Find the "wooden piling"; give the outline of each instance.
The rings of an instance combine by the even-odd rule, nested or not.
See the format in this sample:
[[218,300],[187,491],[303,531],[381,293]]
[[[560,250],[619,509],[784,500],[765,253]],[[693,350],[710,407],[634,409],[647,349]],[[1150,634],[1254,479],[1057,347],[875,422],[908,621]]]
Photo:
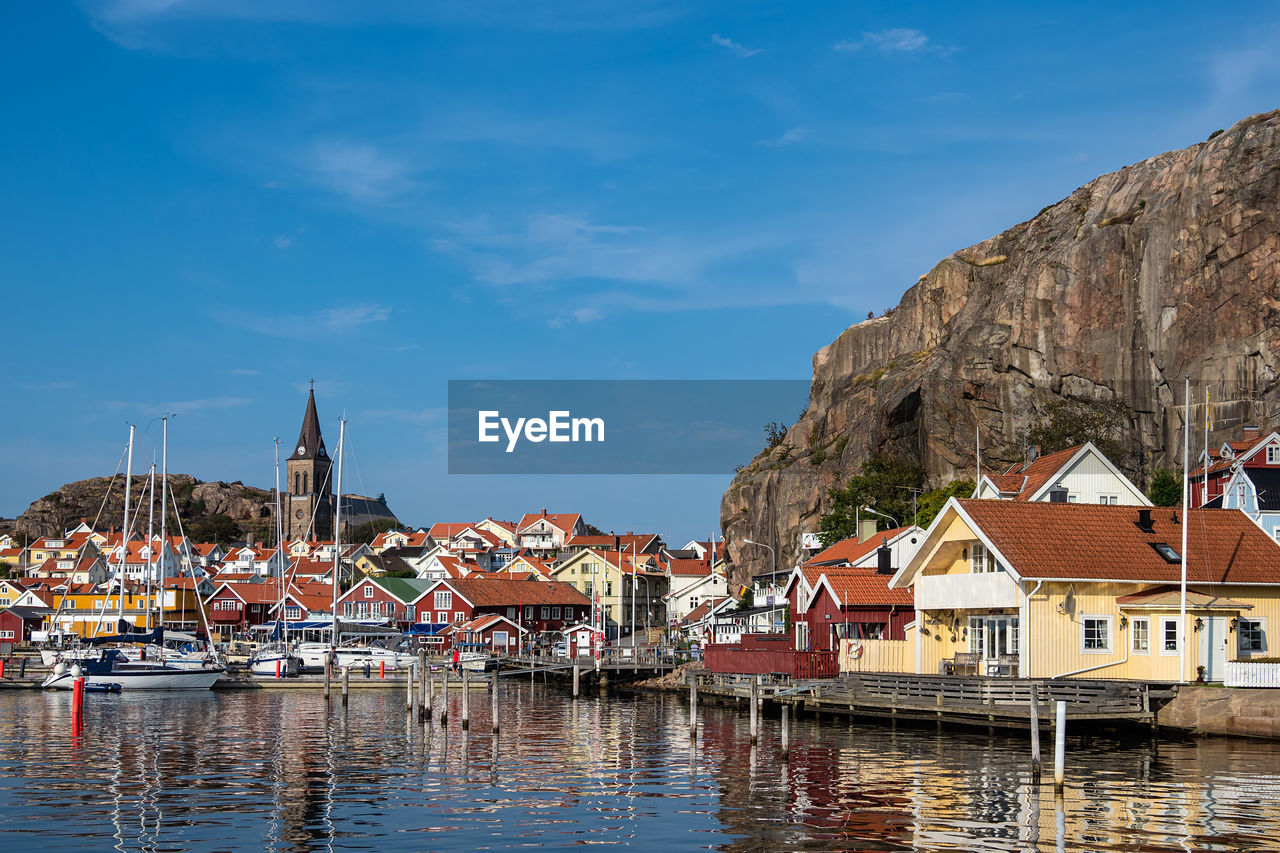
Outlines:
[[419,698],[418,704],[419,708],[418,716],[420,721],[429,717],[428,682],[429,676],[429,666],[426,661],[425,649],[420,649],[417,674]]
[[580,671],[579,664],[575,661],[573,667],[572,698],[576,701],[579,697]]
[[499,711],[499,680],[497,670],[492,674],[491,689],[491,702],[492,732],[496,734],[500,730]]
[[469,671],[465,666],[462,670],[462,708],[461,725],[463,730],[469,729]]
[[1032,763],[1032,778],[1034,782],[1039,782],[1041,774],[1041,758],[1039,714],[1038,688],[1033,684],[1030,696],[1031,757]]
[[442,671],[441,680],[440,722],[442,727],[447,726],[448,706],[448,687],[450,676],[450,671],[447,665]]
[[759,710],[759,692],[760,680],[759,676],[754,676],[751,682],[750,701],[750,742],[753,746],[757,744],[758,740]]
[[406,708],[408,713],[413,716],[416,711],[416,699],[417,695],[415,690],[416,674],[416,662],[410,665],[406,677]]
[[324,664],[324,696],[327,702],[330,700],[331,696],[332,651],[325,653]]
[[343,667],[342,678],[342,703],[344,707],[348,704],[349,694],[350,667]]
[[1066,702],[1059,699],[1056,703],[1055,750],[1055,761],[1054,776],[1055,792],[1062,793],[1064,786],[1065,764],[1066,714]]
[[692,740],[697,740],[698,712],[698,686],[696,673],[690,673],[690,736]]
[[781,754],[784,759],[789,758],[789,738],[790,740],[789,724],[790,710],[789,706],[784,704],[781,710]]

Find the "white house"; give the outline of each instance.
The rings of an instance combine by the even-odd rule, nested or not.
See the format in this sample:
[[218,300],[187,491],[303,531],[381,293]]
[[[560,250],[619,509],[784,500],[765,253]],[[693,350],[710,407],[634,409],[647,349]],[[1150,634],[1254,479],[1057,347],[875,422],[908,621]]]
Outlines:
[[1151,500],[1090,442],[1085,444],[1009,466],[1002,474],[988,474],[982,476],[973,495],[974,498],[1112,505],[1152,506]]

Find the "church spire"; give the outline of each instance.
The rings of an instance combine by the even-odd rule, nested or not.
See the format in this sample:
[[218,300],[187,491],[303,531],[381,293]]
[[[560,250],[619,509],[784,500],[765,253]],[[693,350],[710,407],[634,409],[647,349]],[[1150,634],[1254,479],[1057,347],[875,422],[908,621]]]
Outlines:
[[289,460],[328,459],[320,427],[314,396],[314,380],[312,380],[308,401],[298,441]]

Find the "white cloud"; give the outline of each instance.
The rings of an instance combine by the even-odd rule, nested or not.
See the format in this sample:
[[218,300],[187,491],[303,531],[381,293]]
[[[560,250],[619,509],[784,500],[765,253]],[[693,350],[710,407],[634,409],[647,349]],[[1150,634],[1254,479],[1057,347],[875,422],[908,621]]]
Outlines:
[[323,309],[304,315],[271,316],[270,312],[253,312],[244,314],[226,309],[217,309],[211,313],[214,319],[225,324],[268,336],[302,340],[328,337],[335,333],[352,333],[365,326],[385,322],[390,316],[392,307],[376,304],[354,304]]
[[367,202],[388,199],[411,188],[414,184],[407,164],[368,142],[344,140],[321,140],[316,142],[299,158],[298,167],[316,183],[326,189],[354,200]]
[[717,33],[711,35],[711,40],[714,44],[727,50],[743,58],[747,58],[761,53],[763,49],[753,48],[749,48],[728,38]]
[[228,370],[227,373],[231,375],[246,376],[253,376],[260,375],[263,371],[256,369],[234,368]]
[[294,244],[290,237],[283,235],[279,235],[274,238],[273,243],[274,246],[279,249],[285,249],[289,248]]
[[779,137],[765,140],[760,140],[757,144],[768,147],[782,147],[798,143],[806,139],[809,135],[807,128],[802,127],[790,128]]
[[941,46],[934,44],[926,34],[918,30],[910,28],[891,28],[872,32],[863,32],[858,40],[845,39],[834,45],[832,50],[851,53],[866,50],[873,50],[885,54],[899,53],[904,54],[936,53],[945,54],[953,52],[955,48]]
[[159,403],[123,401],[106,401],[104,405],[112,409],[141,410],[147,412],[172,412],[178,414],[197,410],[224,409],[247,405],[254,402],[251,398],[227,396],[220,397],[174,401]]

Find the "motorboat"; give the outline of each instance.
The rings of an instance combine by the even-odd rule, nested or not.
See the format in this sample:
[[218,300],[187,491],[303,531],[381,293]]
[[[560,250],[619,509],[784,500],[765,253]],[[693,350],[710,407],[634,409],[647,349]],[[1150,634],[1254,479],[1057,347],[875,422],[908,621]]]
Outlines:
[[288,643],[272,643],[258,649],[249,659],[248,666],[251,673],[258,677],[274,678],[295,677],[299,674],[301,663],[300,658]]
[[368,646],[339,646],[335,651],[337,666],[342,667],[359,668],[367,664],[391,670],[413,667],[417,659],[416,655],[389,649],[380,646],[370,645]]

